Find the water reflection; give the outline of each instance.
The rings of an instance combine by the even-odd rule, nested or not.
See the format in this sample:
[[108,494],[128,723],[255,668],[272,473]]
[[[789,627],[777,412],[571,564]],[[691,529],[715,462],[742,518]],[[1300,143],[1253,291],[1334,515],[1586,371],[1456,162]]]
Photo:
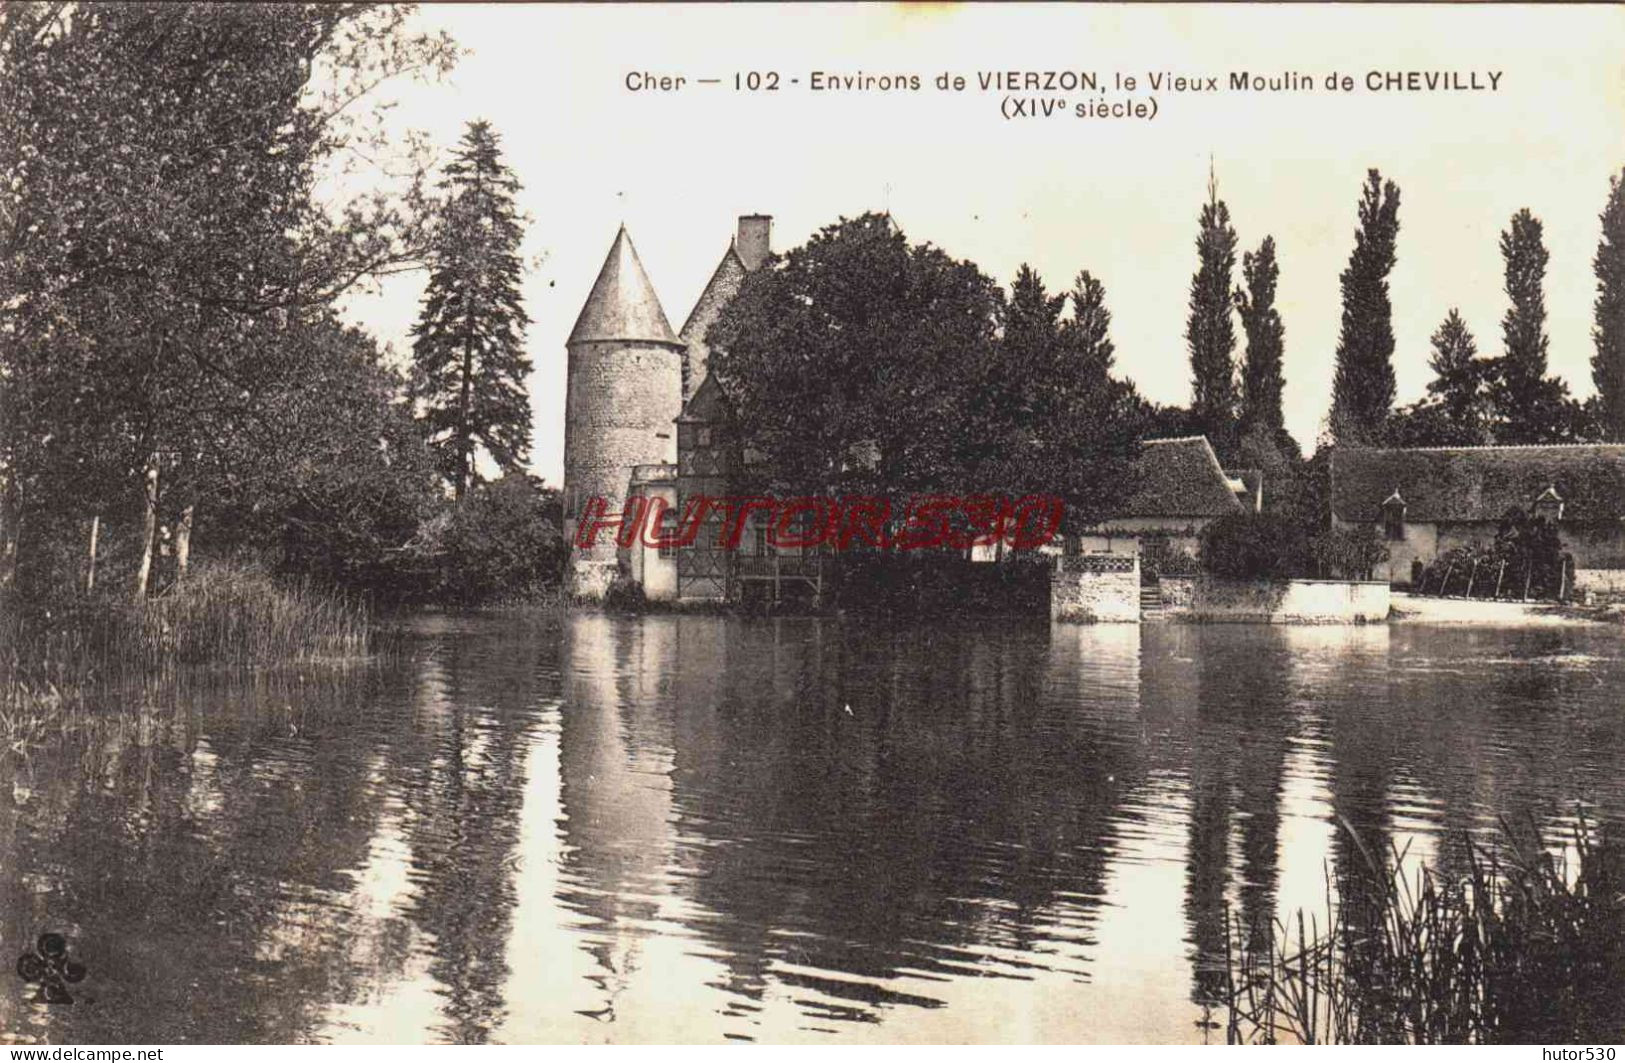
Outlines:
[[81,1005],[32,1006],[19,982],[0,998],[0,1029],[16,1039],[90,1042],[312,1040],[1197,1040],[1215,997],[1228,912],[1250,927],[1322,898],[1326,870],[1405,847],[1448,868],[1462,861],[1461,835],[1562,826],[1582,801],[1596,818],[1625,816],[1625,789],[1616,772],[1625,741],[1617,694],[1625,665],[1616,631],[1570,628],[1523,632],[1398,628],[936,626],[900,628],[829,621],[577,615],[561,622],[424,621],[402,663],[340,675],[266,677],[131,696],[105,724],[0,767],[0,946],[14,951],[45,927],[64,930],[91,971]]

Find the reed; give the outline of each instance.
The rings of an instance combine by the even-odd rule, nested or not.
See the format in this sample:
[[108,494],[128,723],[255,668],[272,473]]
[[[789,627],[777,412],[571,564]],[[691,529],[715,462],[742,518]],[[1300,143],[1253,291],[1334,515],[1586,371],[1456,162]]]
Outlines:
[[1228,1008],[1227,1039],[1232,1043],[1613,1043],[1625,1034],[1625,859],[1617,838],[1579,819],[1569,851],[1555,856],[1537,840],[1521,849],[1510,837],[1497,850],[1467,839],[1467,872],[1450,881],[1423,867],[1407,870],[1405,851],[1394,850],[1391,864],[1360,847],[1363,859],[1329,877],[1326,908],[1320,917],[1303,914],[1260,931],[1227,916],[1225,992]]
[[24,748],[72,709],[100,701],[107,691],[170,681],[183,669],[254,669],[356,661],[388,647],[364,601],[306,582],[282,582],[258,566],[200,565],[185,582],[140,603],[95,599],[28,611],[0,607],[0,742],[7,748]]

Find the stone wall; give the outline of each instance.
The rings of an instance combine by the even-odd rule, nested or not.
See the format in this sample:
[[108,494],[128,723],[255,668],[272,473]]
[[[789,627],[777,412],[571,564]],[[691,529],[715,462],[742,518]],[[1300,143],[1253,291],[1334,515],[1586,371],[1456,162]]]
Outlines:
[[1197,622],[1225,622],[1326,624],[1382,622],[1388,617],[1391,601],[1387,582],[1316,580],[1249,581],[1216,579],[1209,577],[1162,577],[1160,584],[1164,613],[1172,618]]
[[[1429,522],[1407,522],[1403,527],[1403,539],[1383,541],[1389,551],[1389,560],[1374,567],[1373,576],[1396,584],[1410,585],[1412,560],[1418,559],[1429,565],[1451,549],[1494,543],[1501,524],[1497,521],[1435,523]],[[1605,570],[1625,561],[1625,529],[1613,525],[1595,526],[1560,523],[1558,529],[1563,549],[1574,557],[1577,569]],[[1359,526],[1334,518],[1334,523],[1342,527]]]
[[1138,623],[1140,619],[1140,581],[1139,560],[1136,555],[1110,554],[1083,554],[1058,559],[1051,576],[1050,613],[1052,620],[1091,623]]
[[1592,569],[1576,567],[1573,574],[1575,594],[1584,600],[1599,601],[1612,601],[1625,600],[1625,568]]

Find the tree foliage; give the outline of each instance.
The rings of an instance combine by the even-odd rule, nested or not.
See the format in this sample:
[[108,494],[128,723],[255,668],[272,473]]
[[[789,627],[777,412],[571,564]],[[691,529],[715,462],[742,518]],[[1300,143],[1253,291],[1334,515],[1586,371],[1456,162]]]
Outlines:
[[[1045,494],[1060,496],[1066,503],[1066,529],[1072,532],[1105,519],[1129,496],[1139,433],[1138,398],[1130,385],[1111,376],[1114,352],[1103,284],[1085,269],[1076,276],[1071,292],[1050,297],[1038,275],[1024,265],[1013,286],[995,359],[990,365],[986,388],[999,398],[983,407],[968,466],[970,489],[1010,495]],[[1068,301],[1073,312],[1068,319],[1059,316]]]
[[[712,371],[732,400],[742,436],[765,460],[762,466],[776,489],[809,494],[1052,493],[1067,500],[1069,519],[1083,520],[1116,504],[1125,489],[1134,446],[1132,389],[1109,376],[1112,354],[1103,288],[1094,277],[1082,273],[1072,294],[1050,295],[1035,272],[1023,268],[1008,298],[976,267],[927,244],[911,244],[887,216],[868,214],[829,225],[782,258],[751,275],[708,333]],[[1074,316],[1063,316],[1070,297]]]
[[1388,430],[1389,441],[1396,446],[1467,446],[1492,444],[1497,423],[1491,390],[1498,369],[1494,360],[1479,358],[1475,337],[1454,307],[1431,336],[1432,353],[1428,362],[1435,376],[1427,385],[1428,397],[1395,413]]
[[[0,529],[10,561],[0,581],[47,554],[30,549],[56,536],[78,539],[92,520],[107,524],[117,540],[137,524],[147,552],[167,533],[176,541],[227,497],[265,511],[289,484],[310,485],[317,464],[309,451],[276,443],[336,412],[333,395],[373,401],[346,453],[383,453],[380,430],[393,398],[373,350],[361,354],[331,319],[331,306],[343,292],[414,263],[422,247],[421,166],[348,199],[321,184],[391,152],[376,109],[358,104],[381,82],[397,75],[445,69],[454,55],[449,40],[409,32],[404,9],[345,5],[86,5],[8,5],[0,11],[0,242],[0,411]],[[273,493],[249,499],[252,483]]]
[[1510,303],[1502,322],[1504,350],[1493,389],[1501,423],[1497,438],[1504,443],[1535,443],[1562,442],[1573,433],[1567,386],[1561,379],[1548,375],[1546,320],[1543,286],[1549,255],[1544,245],[1542,223],[1525,208],[1513,216],[1508,229],[1501,233],[1500,246],[1505,268],[1505,290]]
[[1204,204],[1199,219],[1199,230],[1196,245],[1200,265],[1191,279],[1186,337],[1192,373],[1192,416],[1210,440],[1228,441],[1237,411],[1237,393],[1234,357],[1235,336],[1232,315],[1231,277],[1235,262],[1236,236],[1226,204],[1217,197],[1216,183],[1210,180],[1208,201]]
[[1214,576],[1237,579],[1285,579],[1301,576],[1309,565],[1308,540],[1305,530],[1297,521],[1269,513],[1235,513],[1217,519],[1202,530],[1200,558],[1203,569]]
[[1271,432],[1281,432],[1284,422],[1282,403],[1283,389],[1284,326],[1275,304],[1279,271],[1273,237],[1266,236],[1257,251],[1243,254],[1243,275],[1245,286],[1236,288],[1234,298],[1246,338],[1246,350],[1242,377],[1240,422],[1243,432],[1258,427]]
[[1593,262],[1597,285],[1594,315],[1593,337],[1595,349],[1591,362],[1593,378],[1600,401],[1600,416],[1607,439],[1625,443],[1625,170],[1611,178],[1609,196],[1601,216],[1602,232]]
[[522,473],[512,473],[493,481],[475,483],[464,497],[428,527],[413,548],[428,582],[418,592],[432,601],[460,605],[475,605],[495,602],[532,600],[559,586],[569,549],[561,534],[562,513],[559,492]]
[[999,296],[996,286],[971,263],[957,261],[930,245],[910,245],[888,216],[868,214],[827,226],[775,264],[752,273],[707,334],[714,353],[709,367],[731,398],[744,437],[764,455],[778,485],[808,493],[877,490],[881,484],[903,489],[946,490],[962,486],[960,454],[971,399],[969,381],[985,379],[998,324]]
[[497,134],[486,121],[471,122],[441,181],[446,196],[440,205],[430,251],[431,275],[414,335],[415,394],[443,473],[460,499],[477,476],[476,452],[483,450],[505,474],[521,472],[530,450],[531,413],[526,381],[532,365],[524,349],[524,333],[529,321],[520,301],[522,225],[513,201],[520,184],[501,156]]
[[1395,379],[1392,361],[1395,344],[1387,277],[1395,263],[1400,191],[1392,181],[1384,183],[1378,170],[1370,170],[1360,199],[1354,252],[1341,276],[1342,316],[1337,350],[1331,423],[1333,438],[1342,443],[1378,442],[1395,398]]

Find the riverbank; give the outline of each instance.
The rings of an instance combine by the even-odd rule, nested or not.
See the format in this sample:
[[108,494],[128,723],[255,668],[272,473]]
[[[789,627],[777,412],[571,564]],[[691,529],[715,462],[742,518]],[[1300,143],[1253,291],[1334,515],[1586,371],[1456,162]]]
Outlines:
[[1389,622],[1398,623],[1454,624],[1504,627],[1547,626],[1625,622],[1625,612],[1616,607],[1588,607],[1548,602],[1526,602],[1430,597],[1394,591]]

